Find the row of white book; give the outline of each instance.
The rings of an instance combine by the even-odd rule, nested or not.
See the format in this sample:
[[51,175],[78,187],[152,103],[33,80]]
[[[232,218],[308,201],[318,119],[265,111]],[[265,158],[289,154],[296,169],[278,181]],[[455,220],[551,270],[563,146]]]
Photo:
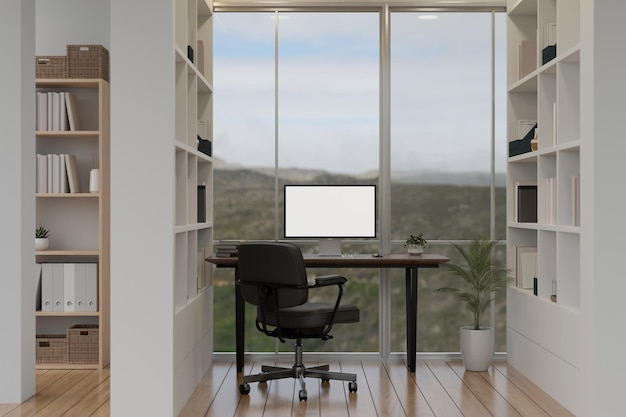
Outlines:
[[75,97],[71,92],[37,92],[36,127],[37,131],[76,131],[80,130],[80,125],[78,115],[78,109]]
[[36,193],[80,193],[80,188],[78,178],[78,169],[75,155],[71,154],[36,154]]
[[[557,182],[555,177],[545,178],[544,189],[544,202],[545,224],[557,224]],[[580,226],[580,179],[578,175],[572,175],[570,182],[570,204],[571,226]]]
[[41,311],[59,312],[63,311],[68,312],[80,311],[93,312],[98,311],[98,278],[98,263],[41,263],[37,265],[39,274],[41,297]]

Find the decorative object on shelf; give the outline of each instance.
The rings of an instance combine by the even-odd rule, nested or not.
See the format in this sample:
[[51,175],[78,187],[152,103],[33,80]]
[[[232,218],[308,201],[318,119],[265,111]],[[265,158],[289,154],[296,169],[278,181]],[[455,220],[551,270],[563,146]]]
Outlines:
[[208,156],[212,156],[212,146],[210,141],[206,139],[204,139],[199,135],[197,135],[198,145],[198,150]]
[[99,190],[99,169],[95,168],[90,170],[89,191],[92,193],[97,193]]
[[453,244],[464,260],[464,264],[448,263],[442,266],[453,276],[462,278],[466,285],[457,287],[447,286],[434,290],[438,293],[454,293],[458,299],[465,302],[467,307],[473,315],[473,326],[460,326],[460,348],[463,363],[467,371],[484,371],[488,369],[494,353],[494,329],[489,326],[481,326],[481,320],[484,312],[496,292],[504,291],[508,285],[513,279],[508,276],[508,270],[495,265],[492,258],[493,251],[498,242],[497,240],[490,240],[480,236],[474,238],[468,249],[458,244]]
[[423,254],[424,249],[427,245],[427,240],[423,236],[423,232],[418,235],[410,235],[409,239],[407,239],[404,246],[409,254]]
[[68,77],[67,56],[36,56],[36,78],[45,79],[63,79]]
[[68,78],[99,78],[109,81],[109,51],[103,45],[66,45],[67,52]]
[[36,227],[35,236],[35,246],[36,250],[46,250],[49,246],[49,241],[50,231],[42,226]]
[[523,138],[509,142],[509,157],[511,157],[532,151],[531,141],[535,138],[535,132],[537,128],[537,124],[535,124],[533,128],[529,130]]

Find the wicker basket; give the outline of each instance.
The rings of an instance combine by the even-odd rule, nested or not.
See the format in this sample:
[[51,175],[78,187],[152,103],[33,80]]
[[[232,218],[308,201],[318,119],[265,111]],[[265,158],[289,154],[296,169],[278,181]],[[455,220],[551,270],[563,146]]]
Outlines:
[[35,64],[36,68],[36,78],[47,79],[59,79],[68,78],[68,71],[67,56],[36,56],[36,60]]
[[41,364],[66,363],[68,355],[67,343],[67,339],[66,335],[36,335],[36,363]]
[[109,81],[109,51],[101,45],[67,45],[68,69],[68,74],[69,78],[100,78]]
[[98,325],[74,325],[67,330],[68,350],[68,363],[98,363],[99,359],[99,332]]

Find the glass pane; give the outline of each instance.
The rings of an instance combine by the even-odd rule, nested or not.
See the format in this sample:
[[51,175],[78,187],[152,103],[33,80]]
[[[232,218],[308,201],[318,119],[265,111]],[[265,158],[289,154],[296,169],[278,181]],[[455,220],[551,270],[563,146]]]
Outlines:
[[[214,223],[216,240],[233,239],[273,239],[275,231],[274,194],[275,189],[273,176],[275,132],[274,111],[274,74],[275,62],[274,41],[275,27],[272,13],[220,13],[215,15],[214,34],[214,147]],[[234,272],[230,269],[216,269],[214,276],[214,351],[219,352],[233,352],[235,348]],[[255,343],[266,342],[267,337],[262,335],[252,326],[246,326],[246,341]],[[254,323],[252,308],[247,308],[247,323]]]
[[275,231],[274,194],[274,181],[273,177],[275,132],[274,110],[275,86],[274,15],[270,13],[221,13],[216,16],[214,28],[214,99],[216,104],[214,108],[214,199],[215,239],[273,239]]
[[[496,219],[496,236],[505,237],[505,162],[504,145],[496,146],[495,213],[491,211],[492,105],[491,13],[437,13],[392,13],[391,24],[391,95],[392,239],[404,241],[409,235],[423,233],[428,240],[468,240],[479,234],[489,237],[491,220]],[[418,288],[418,352],[459,352],[458,328],[471,321],[471,315],[453,296],[432,293],[451,279],[443,269],[419,271]],[[497,90],[495,132],[496,143],[505,143],[504,44],[504,14],[497,14],[496,74]],[[399,272],[392,278],[392,351],[405,351],[404,278]],[[444,244],[437,244],[426,250],[449,256],[452,261],[459,261],[455,248]],[[495,325],[506,323],[501,294],[496,307]],[[498,349],[504,347],[505,327],[497,326]],[[396,251],[406,250],[398,244]],[[484,317],[489,321],[490,312]]]
[[[378,184],[379,138],[379,15],[375,13],[280,13],[279,27],[278,148],[278,157],[280,173],[280,186],[279,218],[283,219],[282,184]],[[344,274],[349,280],[341,303],[353,304],[361,307],[361,322],[354,324],[338,325],[332,332],[335,338],[327,342],[311,339],[306,341],[305,351],[378,351],[378,270],[359,269],[331,270],[309,269],[311,275],[334,273]],[[372,253],[379,251],[375,245],[365,244],[343,244],[342,252]],[[318,249],[316,242],[302,246],[304,252],[316,253]],[[332,302],[337,288],[330,288],[323,299]],[[292,343],[280,344],[281,351],[293,351]],[[279,226],[279,237],[284,238],[282,220]],[[311,201],[313,205],[332,203],[323,201]]]
[[423,233],[427,239],[468,239],[478,234],[489,235],[490,215],[491,120],[491,15],[487,13],[440,13],[436,15],[419,13],[391,13],[391,97],[392,239],[405,239],[411,234]]

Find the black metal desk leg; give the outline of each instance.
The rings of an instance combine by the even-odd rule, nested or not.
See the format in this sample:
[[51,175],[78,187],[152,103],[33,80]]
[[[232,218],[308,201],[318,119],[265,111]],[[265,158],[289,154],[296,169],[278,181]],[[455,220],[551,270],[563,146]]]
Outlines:
[[407,267],[406,270],[406,313],[407,353],[407,366],[410,372],[415,372],[416,366],[416,354],[417,312],[417,268]]
[[[235,325],[236,339],[236,367],[238,373],[243,371],[244,362],[245,340],[244,341],[245,333],[245,302],[241,294],[241,290],[239,286],[235,284],[235,315],[236,321]],[[235,268],[235,276],[236,282],[239,278],[238,268]]]

